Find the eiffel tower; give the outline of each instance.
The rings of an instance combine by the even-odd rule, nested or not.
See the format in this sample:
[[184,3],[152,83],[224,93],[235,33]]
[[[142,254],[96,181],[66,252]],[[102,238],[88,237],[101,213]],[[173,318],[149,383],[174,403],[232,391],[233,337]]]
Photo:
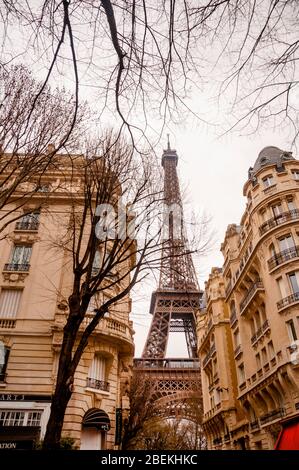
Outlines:
[[[198,409],[202,409],[201,402],[202,395],[199,362],[197,355],[197,344],[195,315],[199,311],[202,295],[197,282],[195,271],[184,228],[182,205],[177,169],[178,158],[176,150],[171,150],[168,137],[168,146],[162,156],[162,164],[164,171],[164,198],[165,204],[168,209],[166,223],[167,231],[161,257],[159,285],[157,290],[152,293],[150,308],[150,312],[153,316],[152,321],[142,355],[142,359],[135,359],[135,373],[142,373],[144,377],[152,382],[152,395],[153,405],[165,416],[178,416],[191,418],[194,413],[194,400],[197,400],[197,416]],[[170,332],[177,332],[185,334],[188,353],[189,358],[166,358],[166,352]]]

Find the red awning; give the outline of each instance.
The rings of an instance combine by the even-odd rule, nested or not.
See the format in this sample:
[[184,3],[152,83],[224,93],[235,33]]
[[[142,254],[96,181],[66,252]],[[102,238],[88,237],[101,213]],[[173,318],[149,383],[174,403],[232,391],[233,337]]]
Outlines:
[[275,450],[299,450],[299,422],[298,422],[291,424],[283,428],[279,435],[279,436],[275,445]]

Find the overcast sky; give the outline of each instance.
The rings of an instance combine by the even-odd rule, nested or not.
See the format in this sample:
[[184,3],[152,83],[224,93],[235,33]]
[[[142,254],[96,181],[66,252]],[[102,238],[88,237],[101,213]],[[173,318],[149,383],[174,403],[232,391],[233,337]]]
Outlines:
[[[290,143],[293,136],[290,130],[279,126],[274,130],[270,130],[270,124],[267,119],[262,120],[264,125],[260,132],[245,135],[253,130],[248,128],[240,134],[234,132],[219,138],[220,130],[229,127],[228,123],[233,123],[235,117],[230,105],[235,101],[235,91],[232,85],[223,95],[217,92],[224,76],[223,71],[229,64],[229,54],[222,53],[223,41],[221,37],[212,44],[203,36],[194,53],[198,58],[200,66],[200,76],[196,75],[184,91],[183,99],[191,110],[211,124],[206,125],[192,115],[183,112],[176,115],[176,120],[181,124],[169,124],[162,130],[163,119],[159,119],[158,104],[150,99],[146,102],[148,128],[156,140],[161,133],[163,139],[155,150],[160,156],[167,143],[166,133],[169,132],[171,147],[177,150],[179,158],[178,169],[181,187],[186,190],[187,212],[193,209],[196,214],[204,212],[212,218],[211,229],[215,231],[215,245],[208,255],[196,262],[199,284],[202,289],[212,267],[222,265],[222,256],[220,252],[220,245],[224,238],[227,225],[233,223],[239,223],[245,206],[242,188],[247,179],[248,167],[253,166],[259,152],[266,146],[273,145],[286,150],[292,150]],[[81,41],[77,44],[77,52],[81,58],[79,62],[80,87],[79,96],[88,100],[100,115],[95,123],[99,131],[102,126],[115,125],[116,117],[113,106],[102,113],[99,92],[104,66],[115,61],[111,48],[110,39],[103,48],[102,37],[94,53],[93,59],[100,63],[94,71],[85,60],[86,53],[90,52],[91,43],[87,41],[89,30],[84,22],[76,24],[76,36],[81,34]],[[45,48],[46,41],[36,42],[34,35],[26,23],[24,30],[17,24],[11,23],[8,32],[4,28],[0,29],[5,38],[1,43],[3,60],[26,63],[38,78],[44,79],[53,53],[52,47]],[[157,286],[157,280],[151,279],[141,285],[137,286],[133,295],[132,318],[135,328],[136,357],[140,356],[146,337],[151,318],[148,313],[151,293]],[[73,91],[74,87],[74,76],[71,64],[69,44],[66,40],[60,51],[59,67],[55,68],[50,80],[51,85],[65,86]],[[169,356],[179,356],[185,352],[182,335],[177,334],[180,340],[173,342],[168,351]],[[145,125],[141,120],[142,113],[137,109],[133,122],[137,125]],[[299,95],[289,95],[294,104],[298,104]],[[252,78],[241,84],[244,88],[254,82]],[[263,78],[267,70],[257,67],[258,72]],[[296,28],[286,28],[288,35],[292,32],[296,35]],[[32,0],[31,6],[39,5],[42,0]],[[233,44],[233,53],[238,55],[238,47]],[[257,123],[253,118],[252,125],[256,127]],[[242,42],[242,35],[235,38]]]

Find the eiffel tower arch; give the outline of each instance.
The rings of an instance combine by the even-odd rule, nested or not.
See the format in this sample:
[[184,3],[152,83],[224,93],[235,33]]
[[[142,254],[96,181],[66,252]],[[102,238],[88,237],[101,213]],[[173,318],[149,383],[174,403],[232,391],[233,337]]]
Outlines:
[[[152,294],[150,308],[152,320],[141,358],[134,361],[135,373],[150,381],[152,393],[151,399],[158,414],[165,417],[182,417],[190,419],[194,418],[194,402],[197,407],[196,413],[198,417],[198,410],[202,413],[202,396],[200,366],[197,354],[196,315],[200,308],[202,293],[199,288],[184,226],[181,196],[177,171],[178,156],[176,151],[171,149],[168,140],[168,147],[162,154],[162,164],[164,171],[164,199],[166,206],[179,208],[181,216],[178,223],[172,210],[167,215],[167,234],[161,256],[159,286]],[[166,358],[166,352],[170,333],[177,333],[185,334],[188,358]]]

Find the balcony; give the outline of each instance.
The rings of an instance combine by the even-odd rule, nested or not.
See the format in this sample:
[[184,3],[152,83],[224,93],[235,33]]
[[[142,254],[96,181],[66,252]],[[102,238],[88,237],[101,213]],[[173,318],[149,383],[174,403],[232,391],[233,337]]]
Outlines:
[[259,227],[259,231],[261,236],[263,235],[273,228],[277,226],[285,223],[290,221],[299,219],[299,211],[298,209],[294,209],[287,212],[282,213],[268,220]]
[[286,412],[284,408],[279,408],[277,409],[267,413],[260,418],[260,421],[261,425],[264,425],[277,419],[281,418],[285,416]]
[[108,382],[92,378],[87,378],[86,383],[86,387],[102,391],[109,392],[110,386]]
[[17,271],[28,272],[30,267],[30,264],[9,263],[8,263],[4,265],[4,271]]
[[232,281],[230,280],[227,285],[225,289],[226,298],[228,295],[229,295],[232,289]]
[[297,303],[299,300],[299,292],[295,292],[289,296],[284,298],[278,302],[277,303],[277,307],[279,311],[290,305],[294,304],[292,303]]
[[235,347],[234,354],[235,358],[237,358],[242,352],[242,348],[240,343],[236,348]]
[[299,258],[299,246],[295,246],[293,247],[285,250],[275,255],[268,260],[268,267],[270,271],[272,270],[283,263],[295,258]]
[[[101,334],[106,335],[116,340],[125,341],[126,345],[130,344],[130,348],[133,344],[133,331],[130,325],[127,324],[113,318],[102,318],[94,329],[93,334]],[[81,324],[81,329],[85,329],[90,323],[95,315],[87,313],[84,318]]]
[[237,316],[235,311],[231,314],[230,319],[230,326],[232,327],[237,321]]
[[251,338],[251,344],[254,345],[270,328],[269,322],[267,319],[260,328],[254,334]]
[[251,285],[248,291],[244,297],[240,304],[240,314],[242,314],[243,313],[245,309],[254,298],[257,292],[260,291],[264,291],[264,287],[262,282],[259,278],[256,282]]
[[203,361],[203,367],[204,369],[212,357],[215,352],[216,352],[216,347],[214,343],[209,350]]
[[39,222],[35,220],[31,220],[33,221],[19,221],[16,223],[15,230],[24,231],[37,231],[39,226]]
[[250,428],[252,431],[256,430],[260,428],[260,425],[259,420],[255,420],[255,421],[250,422]]
[[6,329],[10,329],[15,328],[16,324],[16,320],[12,319],[4,318],[0,318],[0,328]]
[[214,445],[218,445],[222,444],[222,438],[220,437],[218,437],[214,439],[213,442]]

